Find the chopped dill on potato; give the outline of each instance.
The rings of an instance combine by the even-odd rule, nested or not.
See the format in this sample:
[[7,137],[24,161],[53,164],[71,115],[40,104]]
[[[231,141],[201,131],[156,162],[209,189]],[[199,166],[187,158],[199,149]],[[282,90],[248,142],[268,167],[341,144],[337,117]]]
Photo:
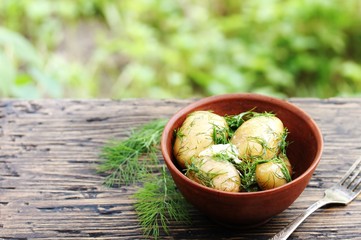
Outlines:
[[203,185],[214,189],[231,192],[240,192],[240,177],[238,172],[234,165],[230,162],[226,160],[220,159],[222,160],[217,159],[213,156],[206,155],[201,157],[193,158],[191,162],[187,166],[186,176],[190,178],[190,179]]
[[291,142],[287,141],[287,137],[289,133],[288,129],[285,127],[283,132],[280,137],[281,137],[281,140],[279,146],[280,152],[285,155],[286,155],[286,150],[290,143]]
[[276,157],[270,160],[265,160],[259,157],[251,157],[247,159],[244,159],[241,163],[237,164],[234,164],[241,176],[241,186],[243,191],[250,192],[260,191],[261,190],[256,178],[256,170],[258,165],[265,163],[274,163],[279,165],[282,173],[282,175],[278,176],[274,176],[275,178],[284,179],[285,179],[286,182],[290,182],[292,180],[291,175],[288,169],[284,160],[279,157]]
[[186,176],[194,180],[195,180],[203,185],[208,187],[213,188],[215,187],[213,183],[214,178],[222,174],[224,174],[224,172],[217,172],[205,171],[201,169],[202,162],[198,162],[198,164],[194,163],[194,159],[193,158],[191,162],[187,164],[187,169],[185,173]]
[[229,139],[228,136],[228,132],[229,132],[228,128],[221,128],[218,126],[214,124],[213,123],[213,128],[212,137],[214,144],[224,144],[228,143]]
[[242,161],[241,163],[237,164],[235,164],[235,166],[239,172],[239,173],[241,177],[241,187],[242,191],[251,192],[259,191],[259,189],[255,176],[256,167],[258,163],[257,161]]
[[261,113],[253,111],[255,108],[251,109],[251,110],[243,112],[239,114],[233,115],[227,115],[224,117],[228,125],[229,129],[229,137],[232,137],[235,131],[245,122],[250,119],[254,117],[261,116],[275,116],[275,114],[269,112],[265,112]]

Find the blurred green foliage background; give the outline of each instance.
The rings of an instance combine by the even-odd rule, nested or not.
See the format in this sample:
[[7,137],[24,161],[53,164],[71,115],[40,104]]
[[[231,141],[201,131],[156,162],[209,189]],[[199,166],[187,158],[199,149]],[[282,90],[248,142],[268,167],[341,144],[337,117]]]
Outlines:
[[180,98],[195,97],[234,92],[254,92],[281,97],[306,97],[361,96],[361,0],[203,0],[58,0],[0,0],[0,97],[33,98],[129,98],[138,97],[161,98],[175,97]]

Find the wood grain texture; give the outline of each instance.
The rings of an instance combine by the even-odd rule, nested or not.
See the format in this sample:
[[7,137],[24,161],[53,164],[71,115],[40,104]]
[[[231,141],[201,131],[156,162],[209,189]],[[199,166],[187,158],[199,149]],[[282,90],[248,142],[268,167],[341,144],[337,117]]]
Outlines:
[[[38,100],[34,101],[8,100],[0,100],[0,239],[144,239],[134,211],[132,195],[137,187],[108,188],[102,185],[104,178],[96,173],[96,168],[100,161],[98,155],[102,146],[111,139],[122,139],[128,136],[133,128],[153,119],[164,117],[168,118],[179,109],[194,100],[163,100],[132,99],[123,101],[103,100]],[[195,209],[191,209],[193,223],[189,226],[171,222],[169,236],[162,233],[161,239],[267,239],[280,230],[298,214],[323,195],[323,190],[337,181],[361,153],[361,99],[288,99],[293,103],[309,113],[321,128],[325,143],[322,159],[309,185],[299,198],[286,210],[261,227],[249,230],[230,230],[215,224],[206,218]],[[361,195],[356,200],[346,207],[334,206],[321,209],[309,217],[289,239],[361,239]]]

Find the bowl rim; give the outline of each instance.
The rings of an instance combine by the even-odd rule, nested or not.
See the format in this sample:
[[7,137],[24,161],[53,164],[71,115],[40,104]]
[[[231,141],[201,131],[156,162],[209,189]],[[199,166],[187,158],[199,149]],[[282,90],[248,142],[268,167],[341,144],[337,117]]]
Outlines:
[[[303,110],[295,105],[285,100],[256,93],[231,93],[229,94],[223,94],[211,96],[199,99],[183,107],[176,112],[172,116],[166,124],[161,137],[161,150],[166,164],[169,169],[176,174],[183,180],[195,187],[211,193],[220,194],[232,197],[247,196],[251,197],[260,196],[272,193],[275,193],[286,190],[297,184],[310,174],[315,170],[321,159],[324,144],[321,131],[314,120]],[[178,168],[172,160],[172,152],[166,152],[167,147],[168,131],[175,131],[172,127],[179,117],[190,113],[194,109],[206,104],[220,101],[225,99],[245,99],[272,102],[282,107],[286,107],[308,122],[315,131],[315,138],[320,144],[312,163],[304,172],[295,179],[288,183],[279,187],[267,190],[252,192],[231,192],[223,191],[204,186],[186,177]]]

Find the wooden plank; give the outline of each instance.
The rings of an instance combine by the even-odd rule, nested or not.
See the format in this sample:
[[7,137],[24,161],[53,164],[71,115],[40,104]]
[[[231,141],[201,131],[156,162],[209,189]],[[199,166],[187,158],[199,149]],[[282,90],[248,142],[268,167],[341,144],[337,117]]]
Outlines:
[[[105,100],[37,100],[33,101],[11,100],[0,101],[0,239],[144,239],[133,206],[134,200],[130,197],[138,189],[134,186],[117,188],[108,188],[102,185],[104,178],[96,173],[96,168],[100,161],[98,156],[102,146],[110,139],[121,139],[127,137],[133,128],[156,118],[168,118],[182,107],[195,100],[162,100],[134,99],[115,101]],[[323,190],[338,180],[357,157],[361,155],[361,127],[359,120],[361,113],[361,99],[295,99],[288,100],[303,109],[312,116],[320,127],[325,141],[324,151],[321,162],[306,190],[292,206],[263,226],[256,229],[244,230],[232,230],[221,227],[206,218],[195,209],[191,209],[193,224],[188,226],[173,222],[170,228],[170,237],[162,232],[162,239],[267,239],[280,230],[297,215],[323,195]],[[360,239],[361,219],[361,200],[360,196],[347,207],[330,207],[319,210],[306,220],[289,239]]]

